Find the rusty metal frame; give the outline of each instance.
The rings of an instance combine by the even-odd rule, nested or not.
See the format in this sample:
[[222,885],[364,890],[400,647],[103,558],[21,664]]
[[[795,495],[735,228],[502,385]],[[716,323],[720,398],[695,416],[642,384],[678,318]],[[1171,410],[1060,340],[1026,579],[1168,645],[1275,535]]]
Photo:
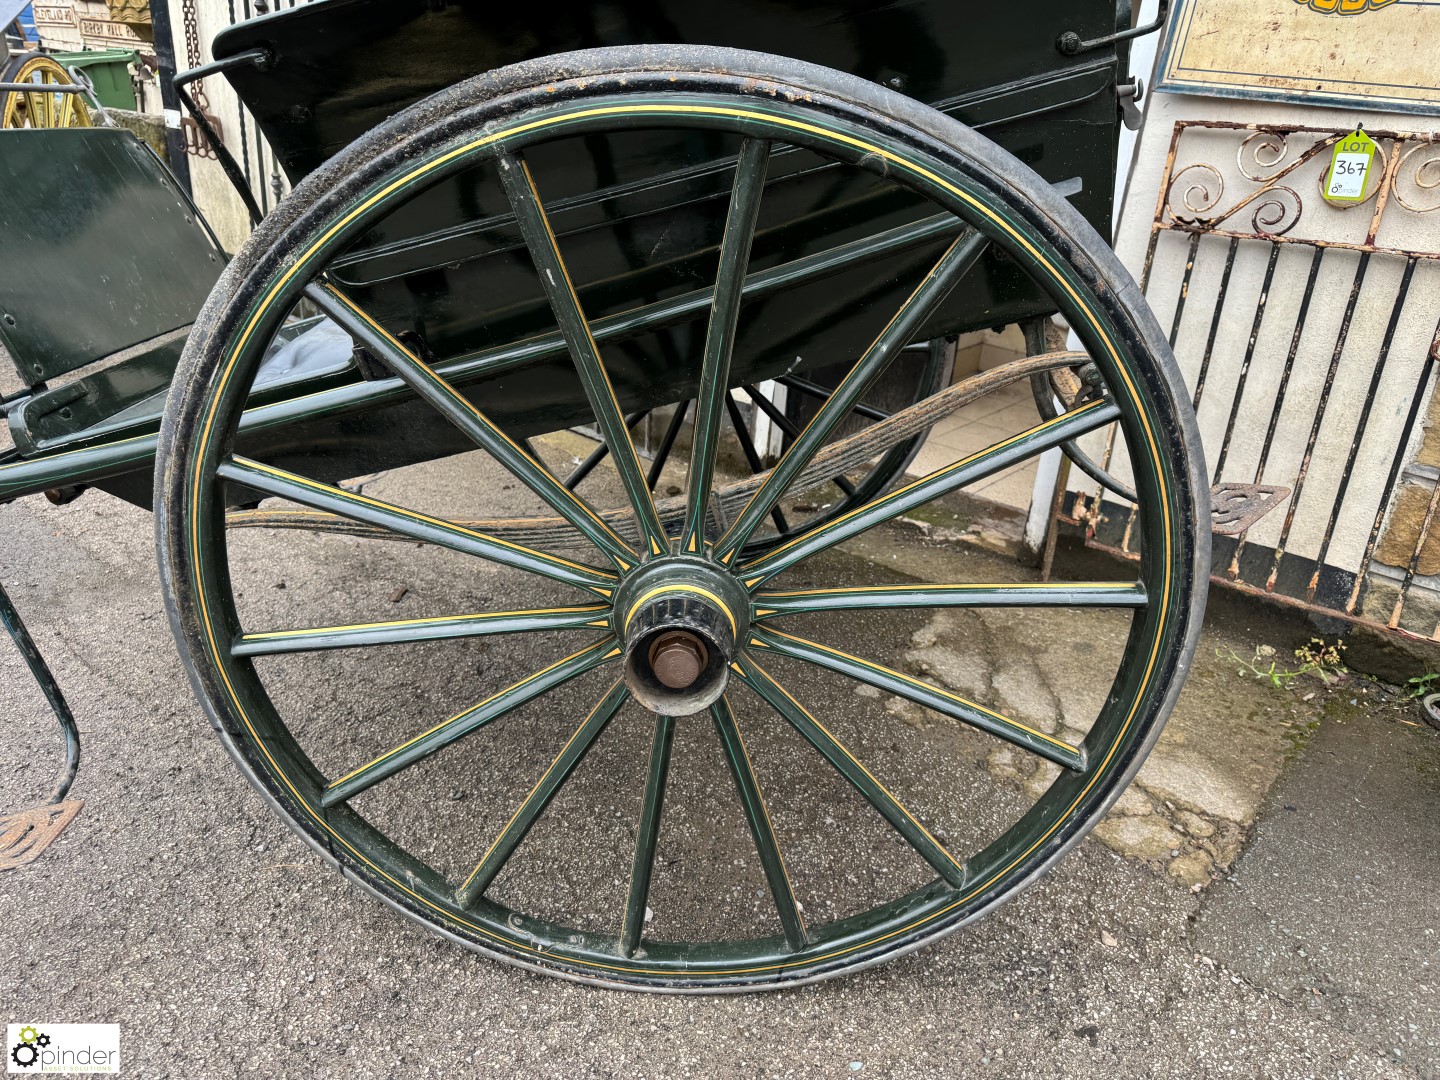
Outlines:
[[[1212,582],[1293,607],[1417,639],[1440,640],[1440,625],[1427,636],[1401,626],[1401,619],[1424,547],[1440,513],[1440,477],[1436,478],[1423,522],[1388,620],[1364,616],[1362,602],[1373,577],[1373,561],[1422,411],[1431,394],[1440,354],[1439,320],[1396,442],[1384,488],[1353,583],[1342,603],[1316,599],[1359,450],[1369,430],[1372,404],[1383,377],[1418,264],[1440,261],[1440,251],[1379,244],[1382,227],[1399,216],[1440,212],[1440,133],[1366,131],[1377,144],[1380,168],[1373,170],[1359,203],[1336,203],[1323,196],[1324,165],[1331,149],[1350,129],[1195,120],[1176,122],[1164,166],[1141,274],[1141,289],[1149,293],[1159,237],[1168,231],[1189,236],[1169,333],[1170,345],[1176,345],[1203,237],[1225,238],[1225,261],[1193,391],[1197,409],[1205,390],[1232,273],[1242,241],[1269,243],[1269,253],[1214,472],[1221,478],[1236,428],[1281,249],[1288,245],[1312,248],[1313,253],[1253,479],[1216,488],[1271,489],[1270,503],[1257,514],[1237,513],[1230,522],[1217,519],[1215,533],[1236,536],[1236,545],[1222,572],[1212,572]],[[1369,395],[1363,404],[1310,578],[1300,596],[1276,590],[1282,561],[1371,259],[1403,259],[1401,279],[1370,374]],[[1264,476],[1323,259],[1331,249],[1359,254],[1278,541],[1264,583],[1244,581],[1240,564],[1250,526],[1279,503]],[[1137,509],[1112,502],[1103,490],[1077,492],[1056,507],[1056,520],[1081,529],[1086,545],[1129,559],[1140,557],[1131,545]],[[1306,199],[1296,181],[1310,162],[1320,167],[1314,197],[1342,212],[1368,207],[1370,215],[1363,242],[1293,235],[1305,215]],[[1205,160],[1178,165],[1184,136],[1192,132],[1232,132],[1243,137],[1236,149],[1236,170],[1251,186],[1226,203],[1224,175]],[[1097,523],[1110,516],[1101,502],[1127,516],[1118,543],[1097,536]],[[1102,465],[1108,467],[1115,449],[1115,427],[1107,435]]]

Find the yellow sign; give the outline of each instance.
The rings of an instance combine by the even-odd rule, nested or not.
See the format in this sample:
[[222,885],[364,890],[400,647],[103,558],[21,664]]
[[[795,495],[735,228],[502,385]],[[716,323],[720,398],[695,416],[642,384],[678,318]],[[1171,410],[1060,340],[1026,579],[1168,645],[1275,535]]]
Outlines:
[[1333,13],[1344,15],[1352,15],[1387,6],[1397,0],[1295,0],[1296,3],[1304,4],[1315,11],[1328,14]]
[[1243,0],[1179,0],[1172,11],[1162,51],[1157,88],[1164,91],[1440,115],[1440,76],[1437,72],[1436,51],[1440,36],[1440,0]]
[[1376,144],[1361,128],[1357,128],[1354,132],[1337,142],[1333,151],[1331,163],[1324,182],[1324,194],[1326,199],[1333,202],[1359,203],[1365,200],[1367,181],[1376,153]]

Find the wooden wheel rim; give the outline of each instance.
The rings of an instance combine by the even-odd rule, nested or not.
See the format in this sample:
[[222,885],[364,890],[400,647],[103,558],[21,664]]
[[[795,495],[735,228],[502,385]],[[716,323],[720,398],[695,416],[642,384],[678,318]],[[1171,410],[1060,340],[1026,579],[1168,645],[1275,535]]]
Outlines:
[[[237,313],[222,294],[242,276],[232,267],[200,320],[224,312],[224,333],[196,335],[188,352],[206,378],[172,398],[162,442],[158,479],[171,496],[158,524],[171,615],[202,698],[252,779],[318,849],[353,871],[388,902],[447,934],[505,959],[580,979],[645,988],[712,990],[792,983],[870,964],[943,934],[1017,892],[1080,838],[1137,768],[1179,688],[1173,677],[1192,650],[1198,619],[1196,572],[1206,546],[1195,526],[1203,495],[1194,478],[1193,422],[1176,412],[1175,377],[1154,362],[1159,333],[1134,315],[1138,297],[1099,296],[1076,266],[1063,261],[1040,213],[1024,203],[1024,195],[1056,201],[1027,177],[1001,177],[956,166],[975,163],[926,130],[898,120],[878,135],[855,98],[880,100],[902,114],[914,105],[843,76],[767,57],[812,94],[804,103],[770,95],[743,78],[667,69],[665,93],[653,93],[642,74],[628,73],[623,88],[601,79],[547,85],[543,104],[507,110],[501,124],[432,138],[419,155],[407,146],[403,175],[383,160],[369,165],[362,193],[350,184],[346,204],[307,218],[298,254],[250,258],[259,300]],[[1024,254],[1086,343],[1112,388],[1135,459],[1138,487],[1148,506],[1137,523],[1146,553],[1140,571],[1152,601],[1134,621],[1110,711],[1099,718],[1085,747],[1093,764],[1080,774],[1064,774],[1038,803],[981,855],[981,867],[958,889],[941,880],[870,912],[826,926],[801,947],[777,948],[775,940],[712,943],[706,956],[656,943],[643,962],[617,955],[611,940],[522,917],[483,900],[470,912],[428,884],[413,888],[372,853],[399,860],[402,853],[342,805],[322,807],[324,783],[294,745],[247,662],[229,655],[225,644],[239,626],[227,596],[217,473],[269,331],[299,295],[308,272],[417,184],[431,182],[496,152],[516,153],[549,135],[662,120],[682,126],[705,126],[798,144],[853,166],[881,170],[970,221],[993,241]],[[752,657],[740,665],[752,686],[769,681]],[[735,70],[756,57],[706,49]],[[961,140],[977,138],[949,121]],[[819,91],[847,95],[816,100]]]
[[91,123],[88,106],[75,94],[44,93],[40,88],[56,85],[72,85],[73,81],[63,67],[49,56],[39,55],[24,60],[13,76],[5,81],[35,83],[37,92],[12,91],[4,95],[0,116],[0,129],[20,128],[89,127]]

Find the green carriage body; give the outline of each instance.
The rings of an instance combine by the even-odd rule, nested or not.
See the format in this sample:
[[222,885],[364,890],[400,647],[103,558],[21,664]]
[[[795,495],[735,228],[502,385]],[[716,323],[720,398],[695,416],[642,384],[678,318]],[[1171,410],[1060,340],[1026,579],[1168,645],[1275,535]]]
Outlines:
[[[737,5],[563,3],[536,15],[467,1],[324,0],[241,23],[217,36],[212,51],[220,63],[259,54],[261,63],[234,63],[226,72],[290,179],[296,183],[385,117],[485,70],[582,47],[668,42],[768,49],[890,85],[976,127],[1054,184],[1104,237],[1109,235],[1125,42],[1066,55],[1056,44],[1063,33],[1098,39],[1130,23],[1126,2],[1031,3],[1022,24],[1011,8],[932,2],[768,2]],[[197,216],[156,165],[114,160],[144,155],[141,147],[96,146],[126,138],[112,131],[8,132],[0,179],[0,234],[7,237],[0,296],[35,295],[36,272],[65,276],[81,265],[90,317],[0,325],[0,336],[28,389],[8,409],[19,460],[0,461],[0,499],[87,483],[148,506],[156,430],[187,319],[216,278]],[[544,193],[587,313],[598,322],[618,397],[628,411],[690,396],[708,305],[702,285],[713,277],[734,162],[734,139],[639,127],[612,135],[558,141],[537,154],[539,168],[557,187]],[[588,421],[588,408],[501,190],[494,179],[471,173],[447,179],[373,230],[334,270],[339,284],[395,334],[409,334],[513,436],[527,436]],[[837,173],[804,151],[779,149],[773,159],[751,266],[758,292],[742,316],[732,372],[737,385],[788,373],[828,382],[855,357],[959,228],[879,180]],[[362,362],[257,390],[241,448],[329,481],[470,449],[460,432],[429,423],[424,404]],[[1014,322],[1049,307],[1020,266],[989,254],[922,330],[921,339]],[[887,380],[885,404],[899,408],[918,397],[922,358],[911,356]],[[133,219],[124,210],[148,175],[173,215]],[[54,164],[82,157],[109,165],[78,185]],[[44,382],[62,373],[76,381],[57,389]],[[46,176],[70,194],[58,200]],[[125,305],[150,308],[139,320]]]

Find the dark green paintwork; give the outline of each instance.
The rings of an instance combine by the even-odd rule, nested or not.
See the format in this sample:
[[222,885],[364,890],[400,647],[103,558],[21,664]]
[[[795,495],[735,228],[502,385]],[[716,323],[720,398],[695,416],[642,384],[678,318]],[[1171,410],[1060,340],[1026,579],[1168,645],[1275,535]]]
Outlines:
[[546,609],[438,617],[353,625],[250,633],[241,636],[231,647],[232,656],[276,655],[332,649],[422,642],[460,638],[564,629],[595,629],[597,621],[609,620],[609,605],[588,605],[569,609]]
[[499,174],[555,317],[578,372],[595,421],[604,438],[651,552],[657,555],[667,548],[666,536],[620,406],[583,309],[526,162],[519,155],[505,154],[498,159]]
[[431,543],[551,578],[590,591],[608,593],[614,582],[613,576],[603,571],[564,560],[417,513],[368,496],[359,495],[243,458],[221,466],[218,475],[244,488],[293,501],[305,506],[383,528],[421,542]]
[[[9,352],[22,383],[32,387],[191,324],[223,267],[222,258],[159,159],[130,133],[116,128],[7,130],[0,148],[0,344]],[[156,371],[141,356],[136,376],[163,388],[173,370],[174,353],[166,353],[171,369]]]
[[768,650],[844,674],[882,690],[892,693],[968,725],[987,732],[1069,770],[1084,771],[1086,759],[1083,749],[1073,748],[981,706],[889,668],[822,645],[773,630],[755,628],[750,644],[763,652]]
[[764,187],[771,144],[764,140],[745,139],[740,146],[731,200],[721,246],[696,398],[696,419],[687,482],[687,510],[680,536],[680,551],[698,551],[703,541],[724,405],[729,404],[732,353],[752,244]]
[[750,757],[728,701],[723,696],[710,710],[740,802],[771,892],[786,940],[791,949],[800,950],[807,943],[808,935]]
[[[1125,49],[1110,47],[1075,58],[1061,55],[1054,42],[1068,30],[1089,41],[1130,24],[1130,4],[1106,0],[1033,0],[1024,7],[931,0],[734,0],[720,8],[679,0],[642,4],[601,4],[591,0],[556,0],[541,9],[496,5],[485,0],[324,0],[228,27],[213,39],[212,54],[217,60],[258,47],[271,50],[275,61],[264,69],[244,66],[227,74],[293,179],[304,175],[397,110],[476,73],[548,54],[595,47],[652,43],[715,45],[781,54],[891,86],[975,124],[1006,121],[997,140],[1053,180],[1086,175],[1085,211],[1097,228],[1108,225],[1108,211],[1096,213],[1113,187],[1113,150],[1118,119],[1113,83]],[[1035,117],[1036,110],[1068,99],[1084,103],[1094,97],[1095,108],[1072,107],[1069,115]],[[1094,71],[1109,77],[1097,88],[1053,88]],[[1052,144],[1044,129],[1064,123],[1075,151]]]
[[[372,451],[343,452],[349,443],[339,433],[353,431],[355,414],[368,414],[371,438],[379,440],[392,431],[404,431],[404,447],[414,448],[414,461],[470,448],[457,431],[448,442],[439,442],[434,425],[425,424],[426,408],[413,401],[413,392],[399,377],[327,387],[306,385],[304,395],[258,394],[241,421],[242,448],[309,469],[308,476],[333,480],[368,472]],[[0,501],[70,483],[101,481],[141,469],[148,475],[164,393],[156,392],[149,411],[94,438],[89,431],[73,432],[72,437],[48,448],[50,456],[0,467]],[[747,300],[759,299],[798,285],[821,282],[851,264],[890,257],[954,235],[964,226],[950,215],[934,215],[914,223],[749,275],[744,289]],[[566,342],[557,330],[513,344],[487,349],[437,365],[435,371],[451,385],[465,387],[467,397],[501,405],[504,429],[517,437],[562,427],[560,420],[533,418],[533,401],[494,400],[489,383],[526,367],[566,356]],[[664,326],[705,311],[713,301],[713,286],[706,287],[593,322],[592,331],[598,343],[618,343],[654,326]],[[658,406],[674,399],[663,382],[643,400]],[[311,453],[317,444],[332,448],[332,456],[318,462]],[[401,465],[399,446],[388,447],[386,459]]]
[[944,585],[886,586],[807,590],[792,592],[759,592],[754,598],[753,620],[757,623],[788,615],[863,609],[970,607],[1143,607],[1147,603],[1144,586],[1113,583],[1046,582],[1042,584]]
[[[1075,203],[1102,234],[1108,229],[1118,115],[1114,88],[1123,49],[1062,57],[1053,42],[1065,30],[1097,38],[1127,19],[1129,6],[1094,0],[1039,3],[1026,11],[1026,33],[1016,33],[1013,11],[924,0],[741,3],[718,18],[702,6],[671,0],[643,8],[565,1],[538,14],[474,2],[331,0],[251,21],[224,32],[213,45],[218,59],[255,47],[269,51],[270,62],[228,73],[294,180],[397,109],[483,70],[564,49],[661,41],[772,49],[901,88],[985,130],[1052,181],[1070,185]],[[739,142],[697,132],[651,129],[555,140],[527,151],[584,311],[598,320],[667,298],[713,276]],[[418,332],[440,362],[551,331],[554,326],[508,201],[492,171],[479,168],[441,181],[413,204],[378,222],[335,262],[336,282],[393,333]],[[806,342],[803,371],[830,358],[854,356],[938,253],[932,250],[845,268],[826,283],[797,284],[770,304],[748,303],[736,331],[735,372],[752,382],[794,361],[793,342]],[[925,205],[867,177],[845,176],[810,152],[788,146],[775,153],[770,178],[784,189],[756,229],[755,269],[809,256],[915,220]],[[675,358],[698,355],[705,325],[697,318],[633,337],[625,353],[605,357],[623,412],[693,395],[700,371],[682,369]],[[1036,312],[1042,301],[1023,273],[1000,257],[988,256],[925,330],[929,334],[1002,324]],[[520,436],[574,424],[587,401],[568,364],[556,364],[507,382],[505,400],[525,416],[491,415],[504,430]],[[359,447],[333,442],[328,424],[295,433],[293,468],[311,445],[336,447],[320,464],[331,478],[407,462],[367,460]],[[454,453],[456,444],[426,438],[406,448],[415,458]],[[377,418],[373,442],[385,443],[406,424]]]
[[647,915],[647,904],[652,877],[674,734],[675,718],[664,714],[654,714],[654,732],[637,830],[636,844],[620,938],[620,954],[627,958],[633,956],[641,940]]

